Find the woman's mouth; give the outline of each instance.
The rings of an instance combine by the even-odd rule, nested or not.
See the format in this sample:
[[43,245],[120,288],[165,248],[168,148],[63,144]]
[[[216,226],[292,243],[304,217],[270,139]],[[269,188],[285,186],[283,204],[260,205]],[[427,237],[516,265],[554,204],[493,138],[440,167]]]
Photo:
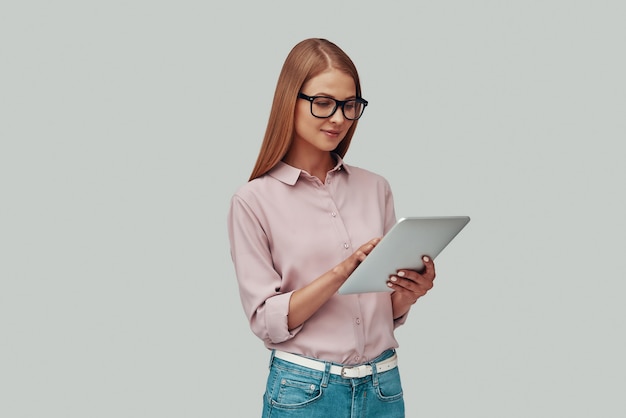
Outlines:
[[338,137],[340,135],[340,131],[334,130],[322,130],[322,132],[326,134],[328,136],[334,138]]

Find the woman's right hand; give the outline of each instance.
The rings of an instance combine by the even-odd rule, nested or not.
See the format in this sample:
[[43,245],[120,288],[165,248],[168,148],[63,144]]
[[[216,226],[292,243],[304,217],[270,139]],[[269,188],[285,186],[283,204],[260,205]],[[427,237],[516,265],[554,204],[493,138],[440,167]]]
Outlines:
[[361,262],[364,261],[367,256],[380,241],[380,238],[374,238],[359,247],[352,255],[347,258],[333,269],[333,272],[343,278],[343,281],[348,280],[347,279]]
[[289,302],[288,325],[288,329],[292,330],[302,324],[307,320],[325,303],[332,297],[357,267],[367,256],[379,242],[381,238],[375,238],[360,246],[351,256],[304,287],[295,291],[292,295]]

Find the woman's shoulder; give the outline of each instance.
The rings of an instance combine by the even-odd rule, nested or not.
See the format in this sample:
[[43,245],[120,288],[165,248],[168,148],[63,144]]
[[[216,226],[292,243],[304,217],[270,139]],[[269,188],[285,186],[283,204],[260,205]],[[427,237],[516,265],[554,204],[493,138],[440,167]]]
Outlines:
[[244,199],[252,197],[257,195],[262,194],[263,190],[266,186],[265,175],[260,177],[250,180],[238,186],[235,190],[233,194],[234,197],[239,197]]
[[358,166],[351,165],[344,162],[343,165],[345,169],[349,175],[361,180],[372,182],[380,182],[388,185],[388,180],[381,174],[375,171]]
[[279,198],[286,193],[288,188],[286,187],[284,182],[276,178],[268,172],[256,178],[250,180],[238,187],[233,194],[233,199],[239,199],[251,203],[264,201],[270,198]]

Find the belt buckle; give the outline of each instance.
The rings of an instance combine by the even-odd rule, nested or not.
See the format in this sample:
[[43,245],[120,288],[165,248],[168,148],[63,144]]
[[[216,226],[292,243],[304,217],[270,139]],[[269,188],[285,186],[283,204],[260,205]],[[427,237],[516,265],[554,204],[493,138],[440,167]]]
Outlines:
[[352,367],[350,367],[342,366],[341,371],[341,377],[344,378],[349,378],[346,376],[346,372],[348,369],[352,369]]

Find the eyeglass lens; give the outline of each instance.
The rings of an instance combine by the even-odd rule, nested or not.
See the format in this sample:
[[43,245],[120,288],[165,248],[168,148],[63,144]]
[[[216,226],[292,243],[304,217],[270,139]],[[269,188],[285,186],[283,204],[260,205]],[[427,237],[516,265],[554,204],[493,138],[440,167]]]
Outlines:
[[[311,111],[314,116],[322,118],[330,117],[335,112],[338,105],[333,98],[317,97],[311,101]],[[362,103],[356,100],[349,100],[343,104],[342,111],[346,119],[358,119],[362,114],[364,107]]]

